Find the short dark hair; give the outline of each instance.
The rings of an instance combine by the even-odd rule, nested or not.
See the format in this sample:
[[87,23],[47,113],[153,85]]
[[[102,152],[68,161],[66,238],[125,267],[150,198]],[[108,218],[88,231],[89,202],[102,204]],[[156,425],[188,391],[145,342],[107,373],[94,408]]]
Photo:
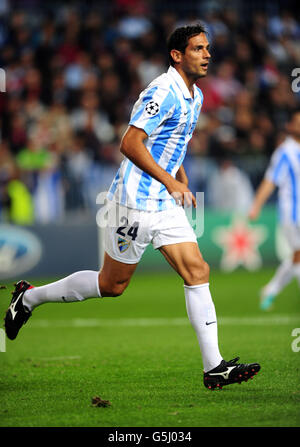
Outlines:
[[187,46],[188,46],[188,42],[190,38],[199,34],[203,33],[207,34],[205,27],[199,23],[199,24],[177,28],[169,37],[167,42],[167,46],[169,59],[170,64],[174,67],[175,63],[170,53],[174,49],[184,53]]

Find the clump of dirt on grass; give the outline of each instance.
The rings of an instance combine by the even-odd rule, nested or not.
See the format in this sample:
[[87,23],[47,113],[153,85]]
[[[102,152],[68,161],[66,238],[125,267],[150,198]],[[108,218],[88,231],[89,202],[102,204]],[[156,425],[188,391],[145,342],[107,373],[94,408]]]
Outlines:
[[91,401],[93,407],[106,407],[111,406],[111,403],[107,400],[102,400],[101,397],[97,396],[94,396]]

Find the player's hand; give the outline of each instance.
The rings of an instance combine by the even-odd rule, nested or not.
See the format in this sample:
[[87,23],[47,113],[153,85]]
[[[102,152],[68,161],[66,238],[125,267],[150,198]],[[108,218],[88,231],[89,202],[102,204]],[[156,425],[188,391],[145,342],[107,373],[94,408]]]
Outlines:
[[255,220],[259,217],[260,213],[260,207],[255,204],[253,204],[248,214],[248,218],[251,220]]
[[196,199],[192,192],[189,189],[186,184],[183,183],[175,179],[171,179],[173,180],[166,186],[169,193],[174,199],[175,200],[177,204],[183,206],[185,203],[188,207],[189,206],[193,205],[196,209],[197,204],[196,203]]

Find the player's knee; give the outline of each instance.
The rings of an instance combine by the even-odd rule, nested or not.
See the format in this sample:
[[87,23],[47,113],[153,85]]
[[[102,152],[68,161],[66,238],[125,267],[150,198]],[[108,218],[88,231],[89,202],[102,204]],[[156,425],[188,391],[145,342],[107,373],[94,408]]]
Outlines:
[[127,286],[129,282],[130,281],[125,281],[121,282],[118,282],[103,284],[100,283],[100,288],[101,296],[104,297],[118,297],[122,295]]
[[203,262],[203,273],[207,279],[209,279],[210,269],[210,267],[208,263],[204,261]]
[[112,297],[117,297],[121,296],[126,288],[128,283],[127,282],[125,283],[117,283],[113,285],[111,289]]
[[184,278],[187,285],[195,285],[207,282],[209,281],[209,277],[210,269],[209,265],[203,260],[200,260],[202,261],[198,263],[193,266],[189,271],[186,278]]

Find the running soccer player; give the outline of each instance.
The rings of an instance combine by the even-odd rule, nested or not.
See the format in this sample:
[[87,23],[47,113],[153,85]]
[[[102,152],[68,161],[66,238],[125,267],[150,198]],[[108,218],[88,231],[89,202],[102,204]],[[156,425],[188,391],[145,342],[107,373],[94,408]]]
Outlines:
[[297,278],[298,283],[300,288],[300,110],[292,114],[291,118],[286,127],[289,134],[282,144],[279,145],[273,154],[269,166],[266,171],[265,176],[258,189],[256,194],[248,217],[253,220],[258,217],[263,206],[275,189],[278,186],[279,221],[289,246],[292,252],[292,257],[283,261],[276,271],[274,276],[262,290],[261,295],[260,308],[263,310],[270,310],[276,297],[293,278]]
[[[238,382],[246,381],[260,370],[260,364],[238,364],[238,357],[228,362],[223,359],[219,351],[216,314],[209,287],[209,267],[201,255],[195,234],[189,223],[182,206],[186,200],[188,204],[196,205],[196,200],[188,187],[188,180],[182,163],[200,112],[203,100],[202,92],[194,83],[200,78],[206,76],[210,58],[209,45],[205,30],[201,25],[177,28],[167,41],[170,64],[168,71],[157,78],[141,93],[133,108],[129,125],[122,139],[120,150],[125,157],[108,192],[110,222],[105,229],[105,251],[104,262],[100,272],[92,271],[80,271],[54,283],[35,288],[25,281],[18,282],[5,318],[5,327],[8,338],[14,339],[22,325],[27,321],[35,307],[47,302],[70,302],[95,297],[113,297],[121,295],[127,286],[148,244],[152,243],[155,249],[159,249],[168,262],[183,279],[188,317],[196,332],[202,355],[204,371],[204,385],[211,389]],[[121,224],[112,224],[113,216],[119,214]]]

